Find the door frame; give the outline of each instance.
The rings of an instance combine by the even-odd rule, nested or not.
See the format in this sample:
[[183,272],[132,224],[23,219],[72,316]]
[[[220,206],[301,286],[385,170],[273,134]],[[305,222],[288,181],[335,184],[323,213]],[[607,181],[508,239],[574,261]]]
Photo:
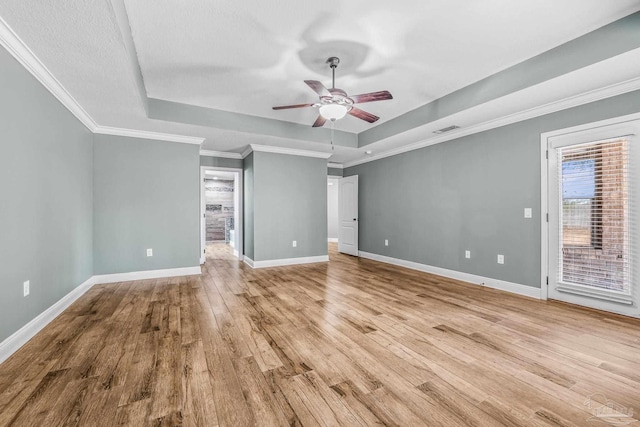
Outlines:
[[548,187],[549,183],[548,152],[549,140],[553,138],[568,134],[592,130],[597,130],[597,128],[615,125],[621,125],[625,123],[640,120],[640,112],[608,119],[584,124],[562,129],[546,132],[541,134],[540,145],[541,183],[541,208],[540,213],[541,235],[541,290],[540,297],[543,301],[548,299],[549,291],[549,224],[548,220],[549,210]]
[[243,193],[243,168],[216,167],[202,166],[200,168],[200,264],[204,264],[205,260],[205,256],[204,252],[206,247],[206,231],[205,216],[206,212],[205,189],[204,182],[207,171],[216,171],[233,172],[237,175],[234,181],[234,204],[236,208],[234,214],[234,225],[235,229],[236,243],[233,251],[235,256],[242,262],[244,255],[244,233]]

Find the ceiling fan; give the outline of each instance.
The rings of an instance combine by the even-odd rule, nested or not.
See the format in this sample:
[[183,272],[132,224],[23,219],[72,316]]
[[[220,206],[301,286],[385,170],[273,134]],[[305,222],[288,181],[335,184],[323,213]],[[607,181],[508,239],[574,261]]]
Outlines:
[[350,96],[343,90],[335,87],[335,71],[340,61],[338,57],[329,57],[326,62],[332,70],[332,89],[327,89],[320,81],[310,80],[305,80],[306,84],[319,95],[319,102],[313,103],[281,106],[273,107],[274,110],[278,110],[311,107],[319,107],[319,115],[312,127],[320,127],[324,125],[327,120],[334,121],[342,118],[347,114],[372,123],[377,121],[379,117],[355,107],[354,104],[393,99],[391,93],[387,91],[382,91]]

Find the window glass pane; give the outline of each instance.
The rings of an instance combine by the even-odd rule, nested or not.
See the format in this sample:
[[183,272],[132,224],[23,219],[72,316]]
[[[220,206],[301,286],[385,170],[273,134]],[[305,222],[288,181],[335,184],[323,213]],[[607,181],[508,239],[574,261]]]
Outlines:
[[590,199],[594,197],[595,193],[595,159],[591,158],[587,158],[579,160],[565,160],[562,164],[562,195],[563,199]]
[[591,246],[592,242],[592,199],[563,199],[563,232],[562,234],[564,246]]

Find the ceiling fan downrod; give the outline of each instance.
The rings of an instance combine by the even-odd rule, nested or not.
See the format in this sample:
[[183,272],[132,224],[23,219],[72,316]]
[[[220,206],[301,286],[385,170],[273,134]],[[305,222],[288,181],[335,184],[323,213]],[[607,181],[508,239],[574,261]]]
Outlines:
[[327,62],[332,70],[332,89],[335,89],[335,70],[337,67],[340,61],[338,57],[331,57],[327,59],[326,64]]

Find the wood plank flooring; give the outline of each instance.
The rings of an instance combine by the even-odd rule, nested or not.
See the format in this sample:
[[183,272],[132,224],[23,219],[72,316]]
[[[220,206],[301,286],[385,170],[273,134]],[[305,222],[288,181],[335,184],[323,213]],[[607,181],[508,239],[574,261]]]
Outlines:
[[99,426],[284,426],[356,426],[379,425],[402,426],[590,426],[591,409],[584,404],[592,394],[592,408],[610,399],[640,415],[640,321],[554,302],[542,302],[460,282],[337,253],[334,245],[330,249],[330,263],[252,270],[232,257],[224,244],[209,248],[202,275],[95,286],[0,367],[0,426],[47,426],[70,425]]

